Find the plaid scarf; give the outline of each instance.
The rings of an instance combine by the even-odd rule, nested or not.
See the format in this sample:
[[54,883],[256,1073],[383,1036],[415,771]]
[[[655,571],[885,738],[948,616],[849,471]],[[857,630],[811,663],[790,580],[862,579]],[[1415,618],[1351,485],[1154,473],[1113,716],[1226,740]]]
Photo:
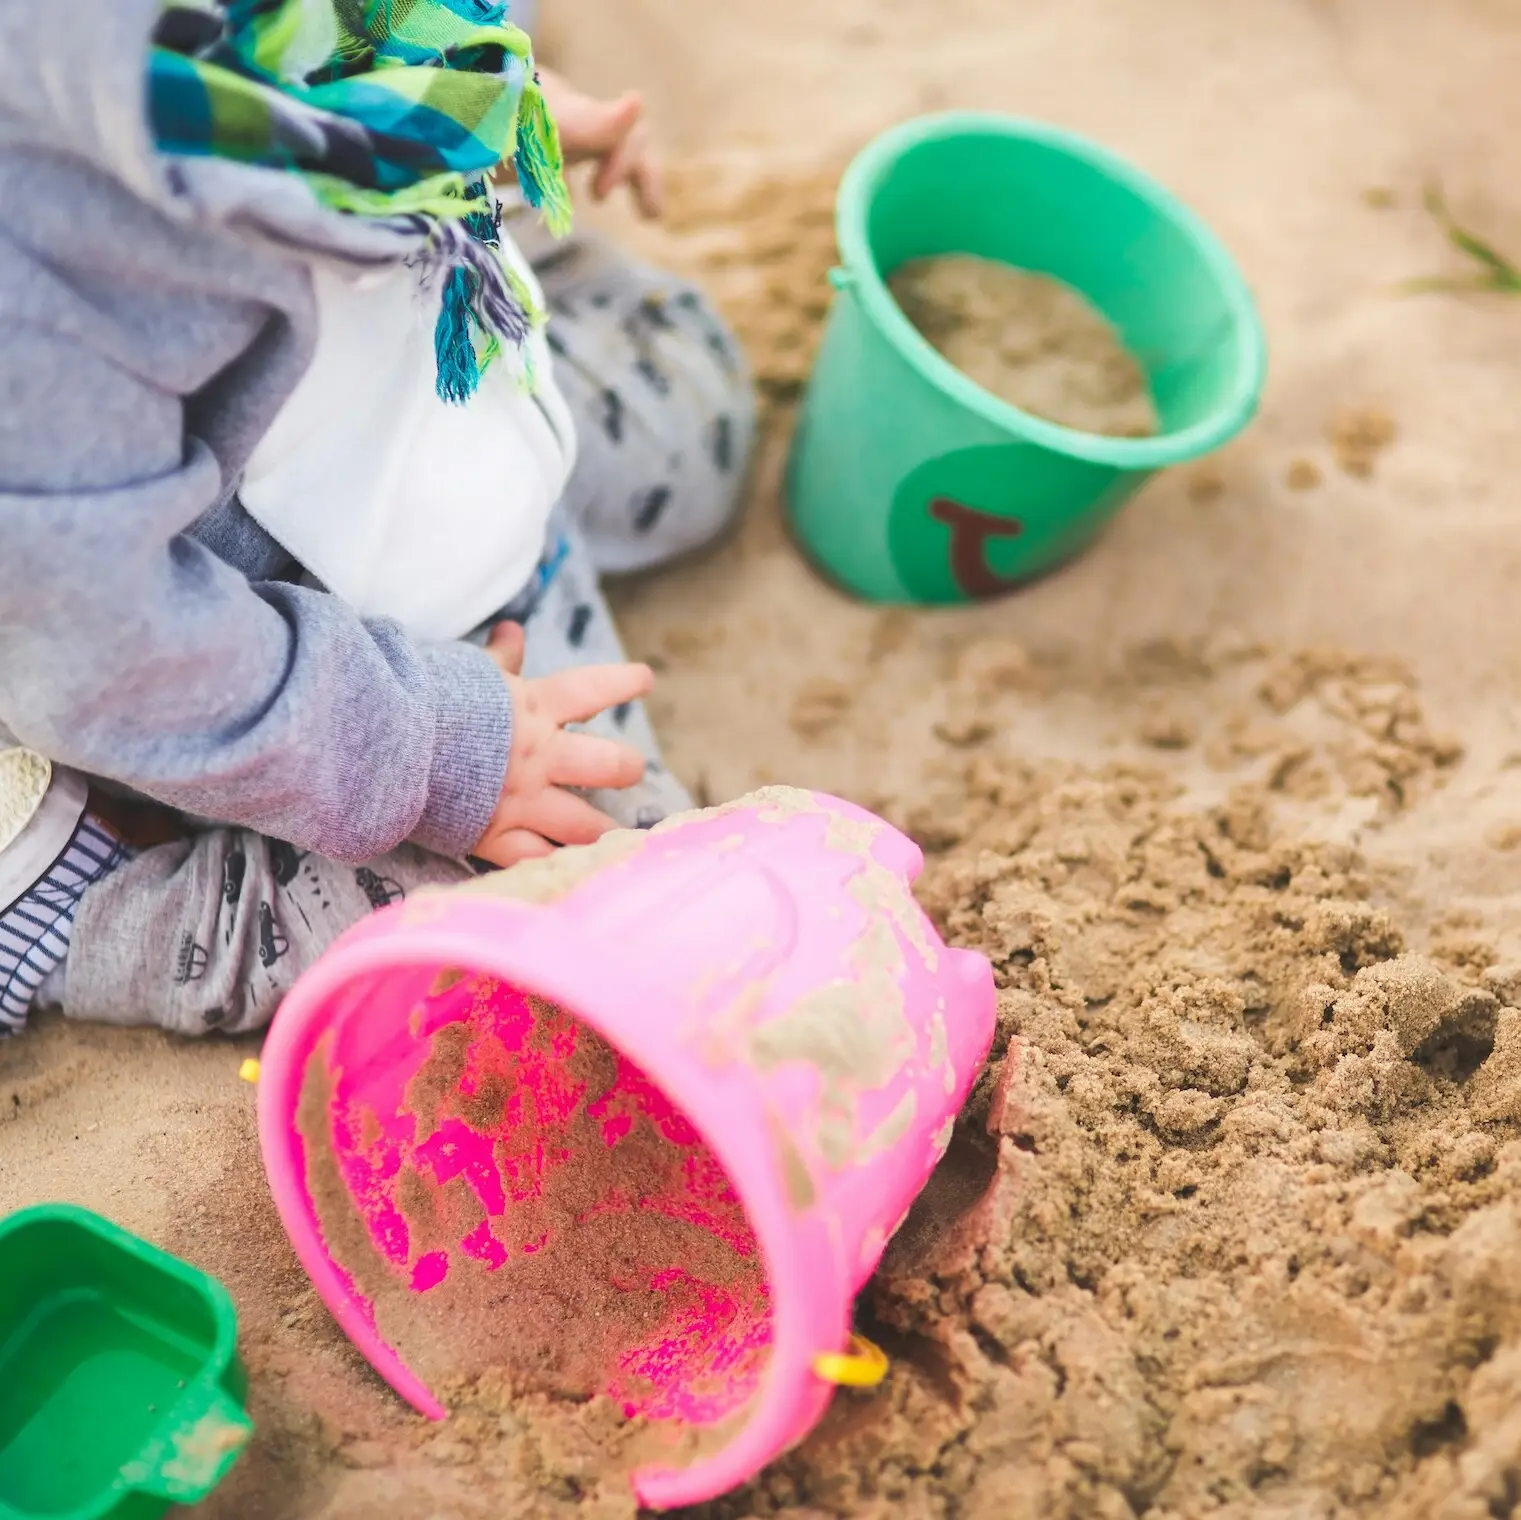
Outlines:
[[544,320],[529,292],[500,254],[500,217],[485,177],[510,157],[525,196],[557,235],[569,229],[570,213],[558,135],[537,81],[528,37],[506,21],[506,6],[490,0],[168,0],[155,32],[149,72],[149,116],[158,147],[165,154],[211,156],[297,173],[324,205],[416,236],[419,262],[443,287],[435,334],[439,396],[465,402],[505,344],[515,348],[532,385],[526,338]]

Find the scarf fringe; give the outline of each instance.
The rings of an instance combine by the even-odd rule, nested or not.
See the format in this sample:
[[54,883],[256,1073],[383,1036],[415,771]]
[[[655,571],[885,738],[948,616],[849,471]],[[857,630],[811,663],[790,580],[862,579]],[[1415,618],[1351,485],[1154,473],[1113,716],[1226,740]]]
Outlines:
[[552,235],[563,238],[569,231],[573,220],[569,190],[565,179],[563,153],[557,128],[536,77],[525,85],[520,103],[514,162],[521,188],[529,204],[538,211]]
[[449,271],[444,284],[443,298],[435,327],[436,393],[446,403],[464,404],[477,392],[480,383],[481,371],[470,328],[471,311],[470,292],[471,274],[465,267],[456,267]]
[[525,345],[530,335],[546,321],[529,288],[502,257],[495,207],[492,213],[476,210],[459,219],[435,223],[422,263],[443,272],[442,302],[434,333],[438,372],[436,392],[444,401],[461,405],[475,395],[483,371],[509,345],[524,356],[524,382],[532,386],[532,362]]

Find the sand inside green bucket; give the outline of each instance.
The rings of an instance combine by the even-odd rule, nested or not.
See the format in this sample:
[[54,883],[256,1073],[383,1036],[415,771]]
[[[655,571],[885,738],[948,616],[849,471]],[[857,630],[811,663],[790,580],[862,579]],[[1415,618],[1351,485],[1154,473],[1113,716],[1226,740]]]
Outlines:
[[941,355],[981,387],[1023,411],[1074,430],[1119,437],[1149,437],[1158,432],[1158,419],[1143,369],[1105,317],[1075,289],[1056,279],[978,257],[957,254],[912,261],[895,270],[888,286],[907,318]]

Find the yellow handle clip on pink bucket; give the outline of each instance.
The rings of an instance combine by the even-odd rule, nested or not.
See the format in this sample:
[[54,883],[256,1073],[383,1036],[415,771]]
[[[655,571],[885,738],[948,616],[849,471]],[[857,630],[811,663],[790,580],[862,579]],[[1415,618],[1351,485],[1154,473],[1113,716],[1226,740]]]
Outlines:
[[[815,1426],[838,1383],[869,1387],[886,1369],[879,1351],[851,1337],[852,1302],[948,1144],[953,1121],[988,1053],[995,1021],[992,970],[980,955],[946,948],[910,892],[923,858],[911,841],[860,808],[819,794],[777,789],[387,909],[345,935],[290,993],[269,1032],[259,1081],[259,1122],[266,1169],[289,1238],[330,1311],[383,1378],[423,1415],[445,1417],[439,1396],[388,1340],[377,1294],[444,1315],[451,1290],[484,1282],[505,1306],[572,1273],[599,1273],[600,1304],[575,1330],[606,1351],[583,1395],[611,1394],[629,1414],[710,1436],[695,1461],[639,1469],[632,1481],[643,1505],[666,1509],[711,1499],[746,1481]],[[627,1231],[652,1223],[675,1243],[668,1258],[630,1255]],[[333,1177],[345,1199],[346,1221],[331,1218]],[[511,1343],[481,1351],[511,1358]]]

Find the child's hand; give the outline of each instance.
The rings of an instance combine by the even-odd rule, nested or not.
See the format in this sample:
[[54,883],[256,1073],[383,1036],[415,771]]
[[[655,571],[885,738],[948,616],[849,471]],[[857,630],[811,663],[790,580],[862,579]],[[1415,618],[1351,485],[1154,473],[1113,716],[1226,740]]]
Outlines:
[[644,99],[632,91],[613,101],[600,101],[579,91],[551,71],[540,68],[539,79],[547,103],[559,129],[561,143],[567,166],[592,161],[597,167],[592,182],[592,197],[599,202],[623,185],[628,185],[641,214],[650,220],[660,216],[665,205],[662,172],[644,116]]
[[502,668],[513,702],[513,732],[507,777],[491,821],[473,853],[477,858],[501,867],[552,852],[557,844],[590,844],[615,827],[615,821],[566,788],[622,789],[636,784],[644,774],[645,760],[635,748],[604,738],[566,731],[565,724],[586,721],[604,710],[648,695],[654,678],[647,666],[632,664],[576,668],[531,681],[522,678],[523,630],[516,624],[500,624],[493,632],[487,650]]

